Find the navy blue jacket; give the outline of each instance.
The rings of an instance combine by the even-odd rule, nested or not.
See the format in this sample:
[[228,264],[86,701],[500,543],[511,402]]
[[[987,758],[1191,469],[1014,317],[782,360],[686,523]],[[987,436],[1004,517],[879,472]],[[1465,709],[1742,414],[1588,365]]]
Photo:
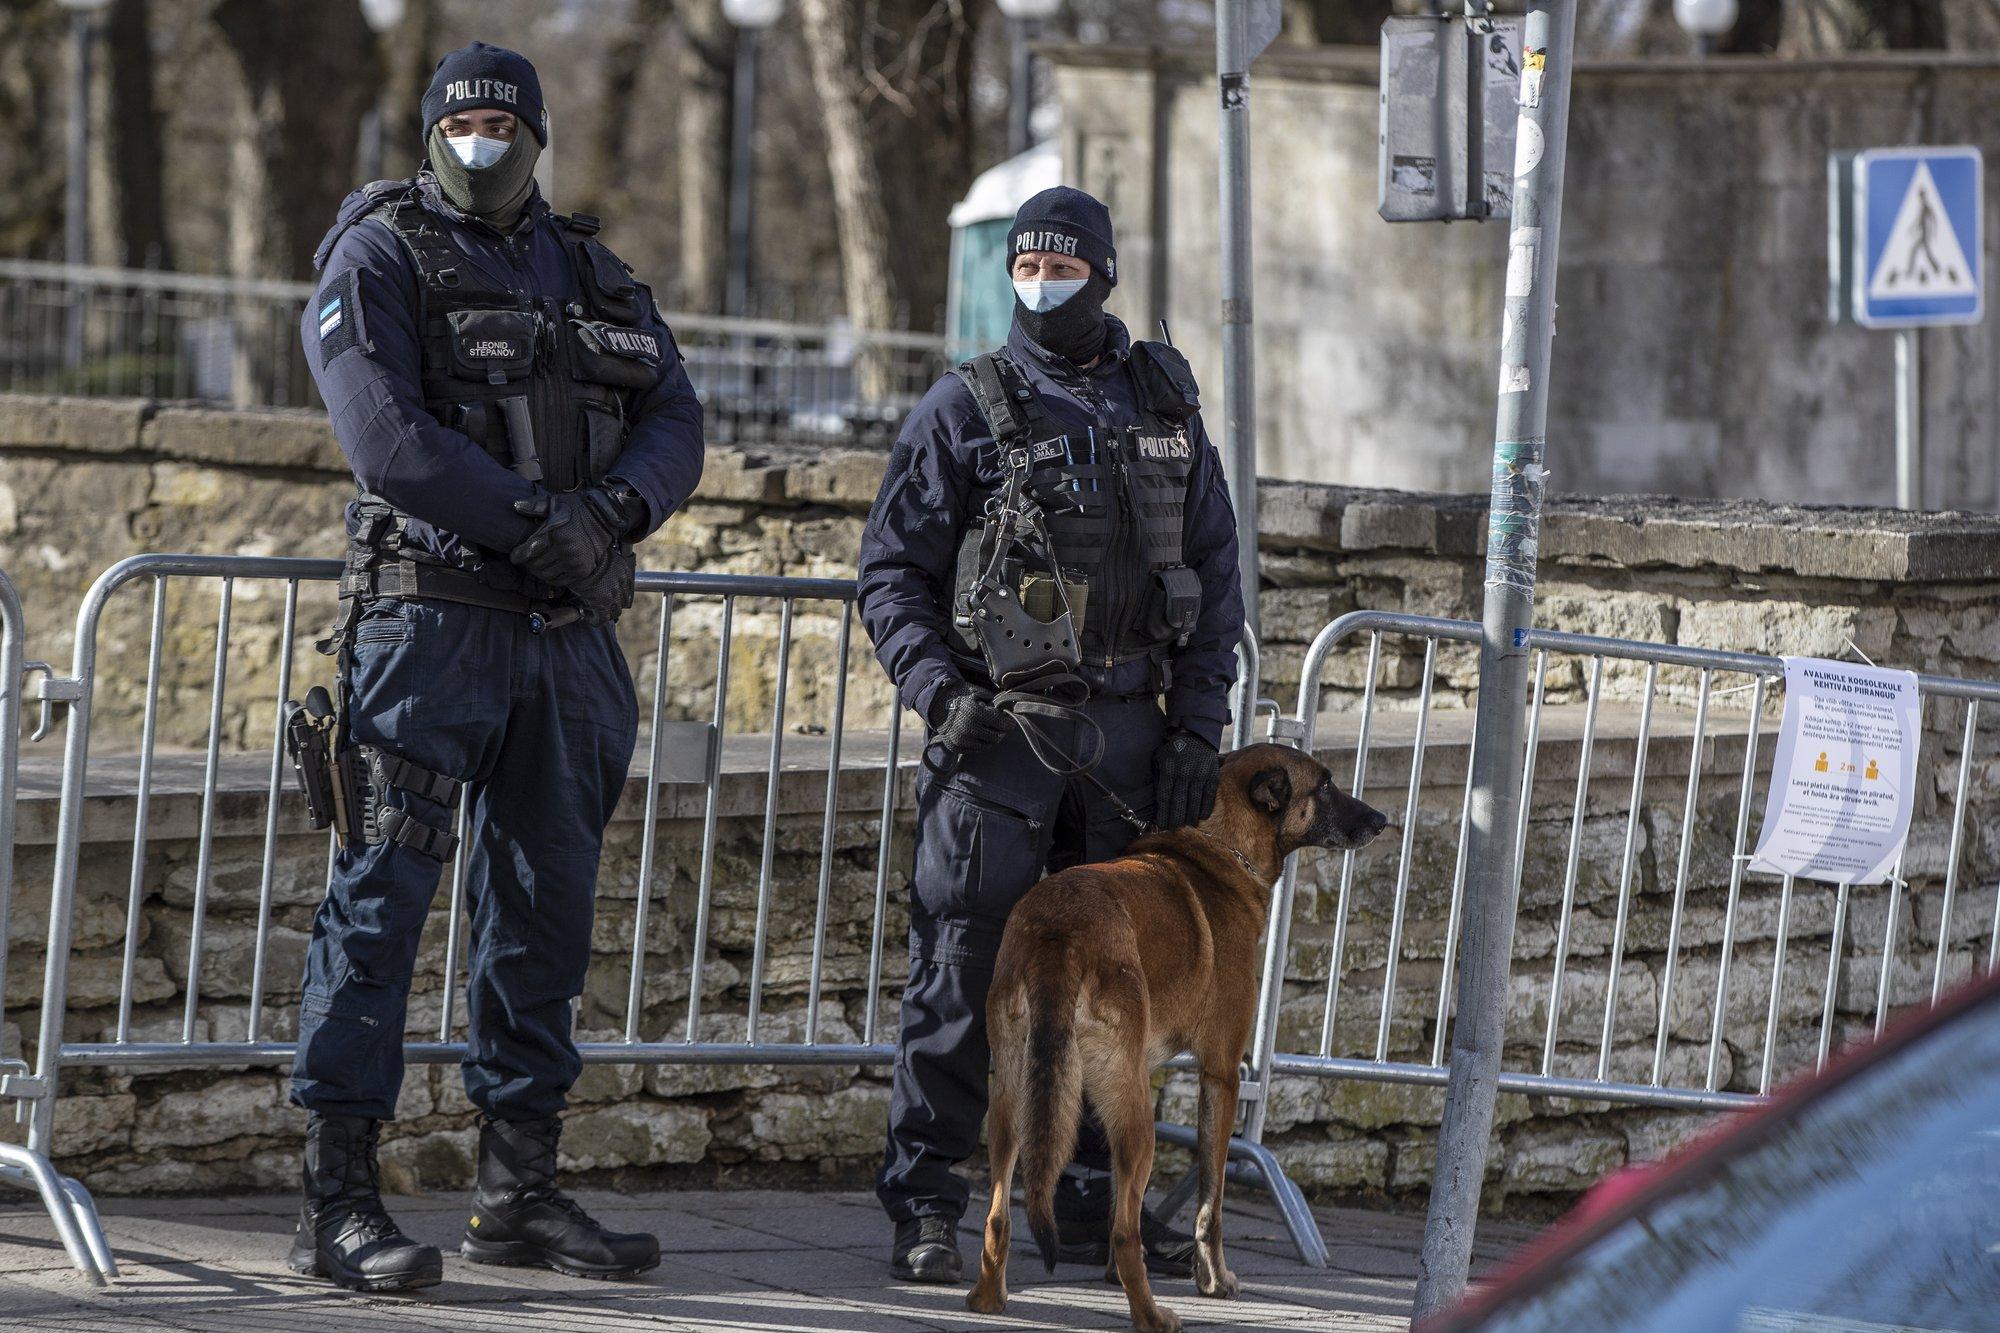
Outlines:
[[[981,521],[985,500],[1001,486],[998,448],[964,383],[953,373],[934,385],[904,423],[864,532],[859,559],[860,613],[882,663],[908,707],[927,718],[938,687],[962,679],[990,685],[980,664],[954,653],[947,637],[958,551],[969,525]],[[1225,488],[1221,460],[1197,416],[1187,423],[1194,454],[1185,509],[1184,560],[1201,578],[1202,612],[1185,645],[1172,651],[1173,683],[1165,701],[1168,720],[1216,746],[1228,721],[1228,693],[1237,675],[1236,647],[1244,624],[1234,516]],[[1039,347],[1014,327],[1008,349],[1055,422],[1080,437],[1088,425],[1118,429],[1140,421],[1133,382],[1125,367],[1131,342],[1122,322],[1108,317],[1112,332],[1107,355],[1086,372]],[[1150,667],[1141,659],[1108,670],[1086,664],[1081,672],[1098,696],[1145,694],[1151,686]],[[1078,397],[1077,386],[1084,381],[1106,406],[1095,413]]]
[[[371,206],[360,190],[349,196],[314,260],[322,276],[300,324],[308,364],[326,404],[335,436],[361,487],[417,520],[406,528],[412,542],[451,562],[467,541],[501,558],[486,561],[482,576],[501,586],[517,585],[526,575],[506,562],[505,554],[535,531],[538,521],[515,513],[512,505],[537,491],[465,434],[442,425],[422,404],[417,270],[402,242],[382,219],[364,218]],[[647,534],[663,523],[693,494],[703,467],[702,412],[671,336],[646,290],[647,326],[666,350],[657,382],[631,399],[627,446],[609,475],[629,483],[645,501]],[[427,172],[418,178],[424,203],[479,277],[466,283],[568,301],[581,299],[578,281],[547,203],[537,193],[529,200],[527,219],[509,236],[451,206]],[[321,319],[332,293],[344,293],[348,274],[358,274],[359,309],[339,308],[331,325]],[[336,340],[331,358],[321,346],[327,337]],[[349,531],[357,526],[350,503]]]

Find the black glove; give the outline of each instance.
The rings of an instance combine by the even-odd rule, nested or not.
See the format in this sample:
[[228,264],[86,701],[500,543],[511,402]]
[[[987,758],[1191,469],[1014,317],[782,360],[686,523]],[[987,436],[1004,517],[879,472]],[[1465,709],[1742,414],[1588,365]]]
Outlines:
[[636,560],[630,547],[621,543],[611,548],[601,566],[581,581],[566,589],[581,611],[580,619],[585,625],[601,626],[615,623],[623,610],[632,606],[635,594]]
[[960,681],[942,688],[932,707],[934,738],[961,754],[968,755],[988,750],[1005,739],[1013,725],[1008,715],[995,705],[990,694]]
[[1219,789],[1220,758],[1217,750],[1202,739],[1187,732],[1177,730],[1170,733],[1152,755],[1155,780],[1155,826],[1163,831],[1200,823],[1212,814]]
[[555,587],[572,589],[600,574],[608,552],[629,533],[634,521],[629,506],[636,496],[621,495],[604,485],[583,490],[556,494],[539,493],[512,506],[518,514],[543,520],[539,528],[510,552],[510,558],[538,578]]

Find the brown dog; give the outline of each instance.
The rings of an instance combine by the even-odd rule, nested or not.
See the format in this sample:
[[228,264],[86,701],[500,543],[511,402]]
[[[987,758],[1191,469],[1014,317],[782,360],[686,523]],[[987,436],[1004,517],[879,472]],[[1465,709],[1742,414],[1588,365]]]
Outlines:
[[987,1008],[994,1069],[987,1127],[993,1184],[979,1281],[967,1300],[972,1310],[993,1314],[1005,1309],[1011,1184],[1018,1153],[1030,1228],[1051,1271],[1055,1261],[1054,1187],[1071,1154],[1086,1097],[1106,1130],[1113,1156],[1112,1266],[1127,1292],[1134,1324],[1146,1333],[1177,1331],[1180,1320],[1152,1299],[1142,1255],[1138,1226],[1155,1144],[1151,1069],[1183,1049],[1191,1052],[1201,1072],[1197,1154],[1200,1177],[1195,1280],[1201,1294],[1234,1298],[1240,1286],[1223,1261],[1220,1216],[1225,1161],[1237,1104],[1239,1065],[1253,1026],[1258,984],[1257,954],[1273,884],[1290,852],[1304,847],[1357,848],[1372,840],[1388,823],[1382,814],[1336,789],[1326,768],[1302,752],[1267,743],[1227,755],[1214,813],[1198,827],[1142,837],[1115,860],[1067,869],[1037,884],[1014,908],[1005,928]]

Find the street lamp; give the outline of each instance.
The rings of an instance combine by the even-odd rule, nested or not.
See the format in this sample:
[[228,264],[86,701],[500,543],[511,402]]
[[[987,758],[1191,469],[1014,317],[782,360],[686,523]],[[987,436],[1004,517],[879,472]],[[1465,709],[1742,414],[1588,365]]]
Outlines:
[[1694,40],[1697,52],[1703,55],[1712,53],[1720,37],[1729,32],[1737,21],[1739,9],[1738,0],[1674,0],[1674,15],[1677,22]]
[[728,205],[728,260],[724,302],[725,314],[741,316],[746,313],[750,283],[753,209],[753,136],[756,99],[757,52],[759,35],[782,16],[784,0],[721,0],[724,17],[739,30],[732,92],[730,190]]
[[1040,24],[1055,15],[1061,7],[1061,0],[998,0],[998,8],[1010,24],[1011,58],[1009,120],[1009,156],[1025,152],[1031,145],[1032,81],[1033,75],[1031,46],[1039,31]]

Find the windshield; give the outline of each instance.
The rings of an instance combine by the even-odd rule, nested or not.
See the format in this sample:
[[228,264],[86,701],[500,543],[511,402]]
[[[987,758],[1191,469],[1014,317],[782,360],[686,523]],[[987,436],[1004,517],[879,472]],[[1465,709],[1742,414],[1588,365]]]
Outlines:
[[1501,1306],[1482,1329],[1756,1330],[1825,1329],[1970,1330],[2000,1327],[2000,1001],[1988,1000],[1837,1087],[1745,1149],[1711,1164],[1678,1192],[1617,1227],[1557,1267],[1551,1280]]

